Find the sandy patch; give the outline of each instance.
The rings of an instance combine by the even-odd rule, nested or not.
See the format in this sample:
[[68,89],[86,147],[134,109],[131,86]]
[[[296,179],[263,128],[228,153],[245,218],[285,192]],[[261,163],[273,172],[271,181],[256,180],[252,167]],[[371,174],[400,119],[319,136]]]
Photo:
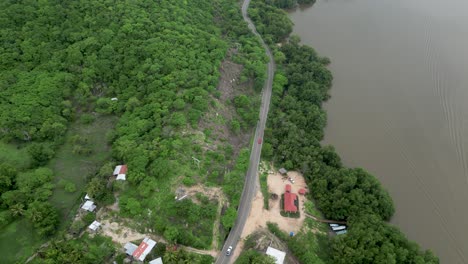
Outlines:
[[185,193],[189,196],[186,198],[190,198],[195,202],[199,202],[194,200],[196,200],[196,193],[201,193],[206,196],[211,200],[217,200],[221,199],[224,200],[224,195],[220,187],[207,187],[201,184],[199,184],[189,187],[182,187],[185,191]]
[[[270,199],[269,204],[270,210],[263,209],[263,195],[259,188],[253,201],[251,210],[242,233],[241,238],[245,238],[258,229],[262,228],[266,228],[266,223],[269,222],[277,223],[280,229],[286,232],[292,232],[297,233],[303,225],[305,217],[305,212],[304,203],[306,200],[305,196],[299,195],[299,208],[301,212],[300,218],[291,218],[280,216],[280,196],[284,192],[286,184],[291,184],[291,192],[298,194],[298,190],[302,188],[307,190],[307,186],[303,177],[300,173],[291,171],[292,172],[288,172],[288,177],[294,178],[294,184],[278,173],[273,173],[269,174],[267,180],[269,193],[274,193],[278,195],[278,199],[274,200]],[[231,258],[232,264],[241,252],[243,247],[243,242],[240,242],[233,253],[233,257]]]
[[301,212],[300,218],[291,218],[280,216],[280,196],[284,192],[286,184],[290,184],[292,192],[297,194],[300,188],[306,189],[307,186],[303,177],[299,172],[288,172],[288,176],[295,180],[295,184],[292,183],[278,173],[269,174],[267,180],[269,193],[273,193],[278,195],[278,199],[274,200],[270,199],[269,204],[270,210],[263,209],[263,195],[259,189],[252,203],[252,208],[243,231],[242,237],[246,237],[259,227],[266,227],[266,222],[272,222],[277,223],[282,230],[286,232],[298,232],[301,228],[305,219],[304,208],[305,197],[299,194],[299,208]]
[[128,242],[136,240],[141,240],[145,237],[147,236],[122,225],[116,222],[111,222],[108,220],[102,220],[101,223],[100,233],[106,236],[111,237],[112,241],[113,241],[122,245],[122,246],[126,244]]

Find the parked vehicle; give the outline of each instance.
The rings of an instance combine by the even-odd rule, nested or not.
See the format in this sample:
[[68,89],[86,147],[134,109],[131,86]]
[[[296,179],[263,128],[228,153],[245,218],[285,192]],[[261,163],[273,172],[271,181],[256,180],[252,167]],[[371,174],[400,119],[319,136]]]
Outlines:
[[338,224],[329,224],[331,228],[332,227],[338,227],[340,225]]
[[258,140],[258,144],[261,144],[262,142],[262,138],[259,138]]
[[289,181],[294,184],[295,183],[294,178],[293,180],[290,176],[289,179]]

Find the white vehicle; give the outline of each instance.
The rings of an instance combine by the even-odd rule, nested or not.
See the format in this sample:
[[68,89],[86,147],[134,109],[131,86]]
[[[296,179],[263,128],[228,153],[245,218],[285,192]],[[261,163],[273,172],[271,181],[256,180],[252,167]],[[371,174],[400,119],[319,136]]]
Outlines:
[[338,227],[340,225],[336,224],[329,224],[331,228],[332,227]]
[[293,181],[295,180],[290,177],[289,178],[289,181],[294,184],[295,181]]
[[229,246],[226,252],[226,256],[229,256],[231,254],[232,250],[232,246]]

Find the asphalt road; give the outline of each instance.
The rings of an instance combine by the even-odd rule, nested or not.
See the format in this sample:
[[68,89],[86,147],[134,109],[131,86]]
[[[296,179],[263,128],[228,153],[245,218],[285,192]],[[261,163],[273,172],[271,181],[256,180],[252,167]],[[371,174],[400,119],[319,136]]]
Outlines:
[[[258,183],[257,174],[263,142],[263,136],[270,104],[275,66],[273,58],[270,50],[256,30],[256,29],[253,23],[247,15],[247,10],[251,0],[244,0],[242,7],[242,12],[243,18],[248,24],[249,29],[259,38],[269,59],[267,74],[267,76],[262,94],[262,101],[260,110],[259,121],[256,128],[255,135],[251,152],[249,168],[248,169],[245,180],[244,187],[240,201],[237,219],[226,240],[222,250],[219,255],[216,261],[216,264],[229,264],[232,256],[226,256],[225,252],[229,246],[232,246],[234,252],[245,225],[246,220],[250,212],[253,198],[256,192],[257,185]],[[262,144],[258,144],[258,139],[262,137]]]

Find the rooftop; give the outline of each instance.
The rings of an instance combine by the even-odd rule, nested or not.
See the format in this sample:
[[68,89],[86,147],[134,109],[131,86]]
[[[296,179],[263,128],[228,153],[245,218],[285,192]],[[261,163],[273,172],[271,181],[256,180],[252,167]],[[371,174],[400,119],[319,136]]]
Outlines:
[[101,223],[97,221],[93,221],[89,227],[91,230],[96,231],[101,225]]
[[82,206],[81,208],[90,212],[93,212],[95,210],[96,206],[93,201],[89,200],[87,200]]
[[127,255],[133,255],[133,254],[138,247],[138,246],[130,242],[127,242],[124,247],[125,251]]
[[266,253],[267,255],[272,256],[275,260],[276,264],[283,264],[286,254],[286,253],[277,249],[270,247],[268,247]]
[[127,169],[128,171],[127,165],[119,165],[115,167],[113,174],[115,176],[117,176],[116,180],[126,180],[126,175]]
[[146,237],[141,243],[136,250],[132,254],[134,258],[140,261],[144,261],[144,260],[146,257],[151,251],[156,244],[156,242]]
[[158,258],[153,260],[148,263],[150,264],[163,264],[161,257]]
[[296,205],[295,202],[297,199],[297,195],[289,192],[286,192],[284,195],[284,211],[289,212],[294,212],[294,214],[298,210]]

